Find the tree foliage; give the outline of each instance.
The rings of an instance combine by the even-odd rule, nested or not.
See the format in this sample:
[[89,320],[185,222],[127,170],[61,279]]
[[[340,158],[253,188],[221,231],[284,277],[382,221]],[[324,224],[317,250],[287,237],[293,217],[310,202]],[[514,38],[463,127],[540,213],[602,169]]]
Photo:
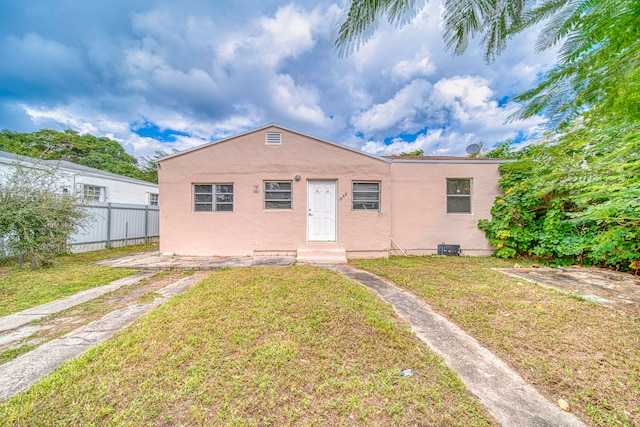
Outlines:
[[410,152],[403,152],[398,155],[403,156],[412,157],[417,156],[424,156],[424,151],[421,149]]
[[73,130],[68,130],[61,132],[44,129],[33,133],[21,133],[5,130],[0,132],[0,150],[44,160],[63,160],[129,177],[157,183],[157,172],[155,167],[154,158],[146,159],[141,166],[136,158],[126,153],[122,146],[116,141],[103,137],[98,137],[88,134],[81,135]]
[[[640,2],[636,0],[511,0],[507,1],[489,0],[444,0],[443,35],[446,45],[456,54],[463,54],[472,38],[478,37],[485,48],[485,59],[489,62],[502,52],[510,37],[537,24],[544,23],[536,47],[540,51],[559,45],[558,63],[536,87],[515,98],[525,105],[512,119],[527,117],[543,113],[558,125],[587,111],[602,106],[624,106],[628,115],[634,120],[640,119],[640,42]],[[386,17],[391,24],[402,25],[415,15],[426,0],[352,0],[339,26],[335,44],[341,54],[350,54],[368,40],[380,19]]]
[[[456,54],[464,53],[471,38],[478,37],[485,48],[485,59],[489,62],[501,53],[510,37],[534,25],[543,24],[536,47],[540,51],[558,45],[558,60],[556,66],[542,78],[537,86],[515,98],[525,106],[510,119],[518,119],[544,113],[555,124],[553,133],[543,142],[514,151],[510,141],[502,142],[486,156],[509,158],[514,161],[502,165],[500,184],[504,194],[497,198],[492,209],[492,219],[479,222],[499,256],[530,255],[565,263],[573,262],[635,269],[640,262],[640,34],[640,0],[509,0],[444,0],[443,36],[448,47]],[[391,24],[403,25],[425,2],[417,0],[353,0],[340,26],[336,44],[342,53],[349,54],[368,39],[378,20],[385,16]]]
[[515,161],[501,165],[500,185],[504,194],[497,198],[492,209],[492,219],[480,221],[480,228],[486,232],[491,244],[497,247],[496,255],[502,257],[521,255],[536,256],[564,264],[577,262],[592,265],[604,265],[627,270],[631,263],[640,260],[640,124],[593,122],[577,124],[559,136],[514,152],[505,149],[503,144],[497,151]]
[[12,174],[0,181],[0,235],[11,254],[23,254],[29,261],[32,269],[37,269],[43,265],[50,265],[56,256],[67,251],[66,245],[68,238],[75,229],[83,224],[87,214],[79,196],[58,194],[59,184],[59,170],[39,166],[28,168],[18,164]]

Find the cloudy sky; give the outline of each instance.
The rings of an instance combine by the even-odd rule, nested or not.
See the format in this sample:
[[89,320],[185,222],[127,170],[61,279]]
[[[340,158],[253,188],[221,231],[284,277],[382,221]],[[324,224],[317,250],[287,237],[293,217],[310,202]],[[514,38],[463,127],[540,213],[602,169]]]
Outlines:
[[482,142],[486,148],[506,139],[531,140],[543,130],[543,117],[504,125],[504,118],[519,107],[509,98],[531,87],[554,63],[554,53],[534,53],[535,30],[516,37],[497,61],[487,66],[483,60],[482,49],[474,42],[466,54],[454,57],[445,50],[440,31],[441,3],[431,0],[411,22],[398,30],[381,23],[371,40],[352,56],[340,59],[331,45],[346,0],[182,0],[178,1],[138,0],[84,1],[70,0],[0,0],[0,128],[27,133],[43,128],[62,130],[69,128],[120,141],[127,151],[139,157],[152,155],[156,150],[184,149],[271,123],[380,155],[423,149],[429,155],[463,155],[466,145]]

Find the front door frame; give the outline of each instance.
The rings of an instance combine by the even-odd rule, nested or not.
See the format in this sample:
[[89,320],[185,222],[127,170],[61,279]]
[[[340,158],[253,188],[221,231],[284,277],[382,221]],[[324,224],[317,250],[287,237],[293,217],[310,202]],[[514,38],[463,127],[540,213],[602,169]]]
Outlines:
[[[307,181],[307,242],[337,242],[338,212],[337,200],[338,188],[338,179],[311,179]],[[333,228],[332,233],[333,235],[331,239],[312,239],[312,220],[314,219],[312,209],[312,203],[313,205],[311,185],[316,184],[322,184],[320,183],[331,184],[333,187],[333,196],[331,200],[333,208]]]

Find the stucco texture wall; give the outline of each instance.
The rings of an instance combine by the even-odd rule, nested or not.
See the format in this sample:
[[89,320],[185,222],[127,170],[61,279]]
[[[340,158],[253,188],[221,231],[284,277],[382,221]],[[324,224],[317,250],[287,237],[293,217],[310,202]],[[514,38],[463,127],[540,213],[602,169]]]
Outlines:
[[[479,219],[490,218],[490,210],[495,198],[501,192],[498,186],[499,172],[499,163],[462,160],[458,162],[438,162],[392,163],[392,206],[393,204],[391,236],[401,248],[411,254],[425,254],[436,253],[438,244],[444,243],[461,245],[463,255],[490,255],[495,250],[488,243],[484,233],[476,227]],[[447,213],[447,205],[446,182],[447,178],[456,178],[471,179],[471,213]]]
[[[160,162],[159,175],[161,208],[160,225],[160,252],[187,255],[212,256],[216,255],[293,254],[299,249],[341,249],[363,255],[384,255],[389,249],[391,222],[391,194],[390,163],[322,142],[306,136],[274,127],[260,130],[216,143]],[[308,180],[337,180],[337,242],[307,242],[307,184]],[[234,183],[234,212],[194,212],[193,184]],[[381,185],[381,211],[352,211],[351,190],[352,181],[379,181]],[[292,181],[292,208],[288,210],[264,210],[264,181]],[[265,132],[282,132],[282,145],[265,145]],[[302,178],[298,181],[293,179],[297,173]],[[254,186],[258,186],[258,193],[254,192]]]

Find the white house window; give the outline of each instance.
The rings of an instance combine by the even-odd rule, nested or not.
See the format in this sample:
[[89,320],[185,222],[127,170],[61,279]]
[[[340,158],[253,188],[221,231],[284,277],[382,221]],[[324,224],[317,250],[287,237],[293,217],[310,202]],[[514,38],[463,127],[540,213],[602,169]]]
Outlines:
[[159,194],[153,193],[149,193],[149,205],[152,206],[159,206]]
[[457,178],[453,179],[448,178],[446,181],[447,207],[447,213],[458,213],[471,214],[471,189],[472,179],[461,179]]
[[292,209],[292,181],[264,181],[264,207],[269,210],[274,209]]
[[282,133],[278,132],[266,132],[265,135],[265,144],[268,145],[281,145],[282,143]]
[[229,183],[224,184],[194,184],[194,210],[197,212],[210,212],[225,211],[229,212],[233,211],[233,184]]
[[103,202],[105,199],[105,188],[100,186],[83,185],[83,200],[90,202]]
[[376,182],[352,182],[352,210],[373,210],[380,211],[380,183]]

